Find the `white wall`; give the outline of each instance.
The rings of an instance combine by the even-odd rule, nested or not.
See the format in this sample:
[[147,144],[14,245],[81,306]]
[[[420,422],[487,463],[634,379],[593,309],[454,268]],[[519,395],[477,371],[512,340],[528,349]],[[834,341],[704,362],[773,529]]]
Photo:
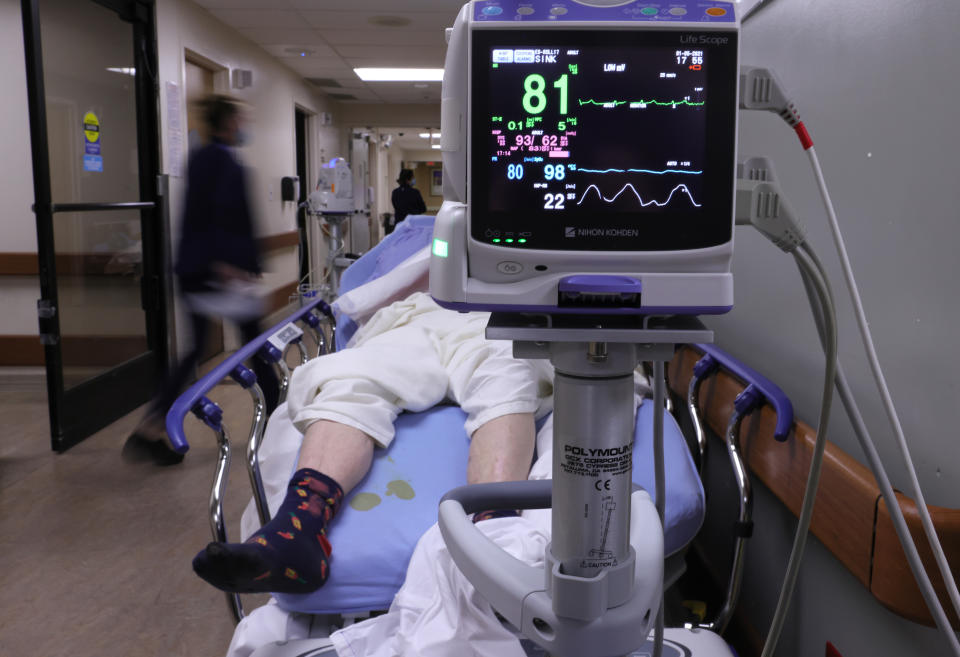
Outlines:
[[[33,187],[25,67],[21,17],[19,0],[0,0],[0,60],[3,64],[4,96],[0,106],[0,124],[9,127],[0,132],[0,152],[5,162],[18,164],[4,167],[4,175],[0,176],[0,196],[3,200],[0,225],[0,250],[7,252],[36,252],[36,231],[33,213],[30,208],[33,202]],[[17,125],[17,130],[8,128]]]
[[[0,61],[3,67],[4,96],[0,106],[0,125],[17,127],[0,131],[0,152],[5,163],[0,180],[0,252],[36,253],[36,225],[31,207],[33,200],[33,185],[26,83],[20,2],[16,0],[0,0]],[[0,335],[23,335],[37,333],[36,302],[40,295],[39,284],[36,277],[20,276],[2,276],[0,280],[0,296],[3,300],[4,311],[0,316]]]
[[[859,0],[825,3],[809,0],[774,1],[743,27],[742,63],[773,67],[791,92],[816,145],[832,193],[875,340],[929,503],[960,508],[960,460],[953,426],[957,395],[955,330],[960,320],[957,298],[960,188],[957,184],[956,154],[960,151],[960,132],[955,125],[959,95],[954,60],[960,5],[953,0],[901,4]],[[793,261],[750,229],[736,229],[735,310],[710,322],[720,345],[779,383],[793,400],[799,418],[816,425],[824,360]],[[831,640],[845,657],[948,654],[944,642],[935,632],[890,614],[816,542],[812,541],[779,656],[823,655],[824,641]],[[810,240],[830,271],[839,308],[841,361],[896,488],[906,490],[906,481],[863,354],[822,205],[808,163],[792,131],[774,114],[741,113],[740,156],[767,155],[773,159],[785,193],[807,224]],[[795,520],[761,487],[742,603],[764,632],[772,612]],[[839,401],[835,399],[828,438],[859,460],[864,460]]]

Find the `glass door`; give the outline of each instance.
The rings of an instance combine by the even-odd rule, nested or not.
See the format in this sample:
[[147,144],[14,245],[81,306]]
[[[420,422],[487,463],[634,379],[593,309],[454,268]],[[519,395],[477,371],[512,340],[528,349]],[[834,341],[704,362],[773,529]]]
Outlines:
[[44,343],[53,449],[61,452],[151,398],[166,352],[161,246],[164,229],[163,197],[158,193],[158,156],[156,102],[156,64],[152,1],[22,0],[30,113],[41,294],[38,305],[41,339]]

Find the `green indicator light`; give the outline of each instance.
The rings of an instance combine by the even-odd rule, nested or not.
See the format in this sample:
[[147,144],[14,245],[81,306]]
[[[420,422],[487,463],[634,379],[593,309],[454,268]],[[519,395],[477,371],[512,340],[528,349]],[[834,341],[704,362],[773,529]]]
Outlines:
[[525,243],[528,241],[524,238],[520,238],[519,240],[518,238],[518,243]]
[[500,243],[501,241],[501,239],[499,238],[496,238],[492,239],[492,242],[496,243]]
[[511,238],[508,238],[504,240],[506,241],[504,242],[508,243],[512,243],[515,241]]
[[438,239],[434,239],[433,246],[433,254],[439,257],[445,258],[448,257],[448,244],[446,241]]
[[492,66],[492,68],[498,68],[498,64],[497,63],[493,63]]

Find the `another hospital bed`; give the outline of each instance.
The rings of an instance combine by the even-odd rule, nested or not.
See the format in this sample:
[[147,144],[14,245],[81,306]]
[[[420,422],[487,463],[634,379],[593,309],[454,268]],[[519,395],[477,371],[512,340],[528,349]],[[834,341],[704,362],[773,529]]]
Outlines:
[[[439,499],[448,491],[464,484],[469,442],[462,425],[466,416],[458,407],[442,406],[420,413],[402,413],[396,422],[397,437],[388,449],[376,449],[372,469],[345,500],[344,507],[331,528],[331,541],[334,548],[330,580],[317,592],[306,595],[276,594],[273,613],[321,615],[335,625],[337,616],[387,609],[404,579],[408,562],[419,537],[436,522]],[[330,322],[336,349],[344,348],[357,326],[344,315],[333,324],[334,313],[324,301],[304,299],[302,308],[219,365],[178,399],[167,417],[167,429],[176,448],[187,450],[182,423],[191,411],[216,432],[221,450],[210,499],[210,520],[215,541],[228,540],[222,512],[222,497],[230,459],[230,442],[221,422],[222,411],[204,395],[228,375],[250,390],[256,410],[248,441],[247,462],[254,498],[244,515],[240,539],[249,536],[281,503],[284,488],[294,469],[301,437],[288,418],[282,403],[267,424],[254,376],[241,362],[256,354],[275,363],[282,377],[282,393],[290,379],[283,352],[295,345],[304,361],[308,356],[298,324],[314,334],[322,353],[327,347],[321,324]],[[673,416],[665,412],[666,515],[665,520],[665,548],[668,584],[683,571],[683,551],[697,533],[704,519],[704,492],[691,451]],[[409,217],[394,232],[344,272],[340,290],[343,295],[386,274],[430,244],[433,217]],[[652,452],[653,402],[647,399],[638,409],[635,432],[633,480],[648,491],[655,491]],[[782,406],[782,393],[766,381],[754,386],[736,410],[739,418],[766,400]],[[236,620],[244,618],[239,596],[227,594]],[[731,583],[734,601],[737,584]]]

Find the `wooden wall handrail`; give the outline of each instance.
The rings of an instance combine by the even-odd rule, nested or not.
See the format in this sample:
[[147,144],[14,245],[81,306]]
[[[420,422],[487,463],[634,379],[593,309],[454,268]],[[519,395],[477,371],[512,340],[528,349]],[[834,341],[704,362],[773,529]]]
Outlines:
[[[130,274],[131,267],[112,263],[115,253],[59,253],[55,255],[58,275],[71,275],[75,274],[92,275]],[[37,252],[0,252],[0,276],[36,276],[39,272],[39,260]],[[259,237],[257,243],[260,250],[265,255],[279,250],[299,245],[299,231],[292,231]]]
[[[823,469],[810,530],[858,580],[885,606],[905,618],[931,626],[933,622],[909,569],[874,477],[866,467],[834,444],[828,442],[825,451]],[[741,446],[751,472],[795,515],[799,514],[816,435],[815,430],[802,421],[795,421],[790,437],[784,444],[772,438],[777,416],[768,404],[744,419],[740,432]],[[722,369],[704,381],[700,388],[700,410],[705,423],[717,436],[722,436],[733,411],[733,401],[746,385]],[[930,508],[944,547],[954,572],[960,569],[960,510]],[[691,347],[681,347],[669,367],[670,390],[685,401],[693,367],[702,354]],[[924,539],[917,545],[946,609],[951,608],[941,578]],[[919,535],[919,517],[912,501],[903,496],[901,504],[915,537]],[[953,614],[954,625],[960,626]]]

